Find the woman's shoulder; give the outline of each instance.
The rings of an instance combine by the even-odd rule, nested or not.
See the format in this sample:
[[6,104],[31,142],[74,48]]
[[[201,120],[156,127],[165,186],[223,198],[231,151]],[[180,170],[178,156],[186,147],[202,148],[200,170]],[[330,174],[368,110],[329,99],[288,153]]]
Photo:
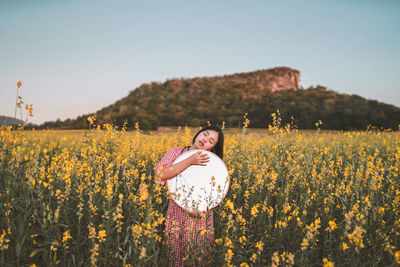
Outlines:
[[170,155],[173,154],[181,154],[184,150],[186,148],[180,147],[174,147],[170,149],[169,149],[166,154]]
[[175,147],[171,148],[171,150],[181,150],[184,148],[182,147]]
[[170,151],[167,152],[173,152],[180,151],[184,148],[182,147],[174,147],[168,150]]

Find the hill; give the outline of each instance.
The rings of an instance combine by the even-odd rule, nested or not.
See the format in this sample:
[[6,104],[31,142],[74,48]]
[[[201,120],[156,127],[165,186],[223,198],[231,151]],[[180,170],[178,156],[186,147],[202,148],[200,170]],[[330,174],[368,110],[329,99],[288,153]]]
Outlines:
[[4,116],[0,115],[0,126],[6,125],[7,126],[17,124],[15,125],[21,124],[21,126],[24,122],[22,120],[16,119],[16,120],[12,117]]
[[[314,122],[321,120],[325,129],[339,129],[343,130],[358,129],[366,129],[368,125],[387,128],[397,129],[400,119],[400,108],[373,100],[368,100],[356,95],[340,94],[321,86],[304,89],[299,86],[300,71],[285,67],[229,75],[210,77],[200,77],[188,79],[172,79],[163,83],[155,82],[148,84],[143,84],[115,103],[96,112],[97,120],[100,124],[110,122],[120,126],[126,121],[131,128],[138,121],[142,129],[155,129],[159,126],[172,126],[181,125],[198,126],[208,122],[221,124],[224,120],[227,127],[240,127],[243,120],[244,113],[248,113],[248,117],[251,121],[250,127],[266,128],[271,122],[270,114],[279,109],[284,123],[288,122],[292,116],[296,125],[302,129],[308,129],[315,128]],[[44,123],[40,128],[83,128],[87,127],[86,119],[89,114],[76,118],[78,119]]]

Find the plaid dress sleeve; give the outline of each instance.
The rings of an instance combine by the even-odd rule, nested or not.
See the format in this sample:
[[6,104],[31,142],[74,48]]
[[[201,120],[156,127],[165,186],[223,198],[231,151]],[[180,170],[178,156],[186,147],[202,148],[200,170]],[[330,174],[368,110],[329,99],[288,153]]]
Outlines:
[[[160,174],[161,170],[166,167],[171,165],[174,161],[177,157],[178,158],[182,151],[182,148],[178,147],[173,147],[175,148],[171,148],[164,156],[161,160],[161,161],[157,163],[155,169],[155,174],[157,178],[159,174]],[[164,185],[165,183],[165,181],[160,181],[160,184]]]

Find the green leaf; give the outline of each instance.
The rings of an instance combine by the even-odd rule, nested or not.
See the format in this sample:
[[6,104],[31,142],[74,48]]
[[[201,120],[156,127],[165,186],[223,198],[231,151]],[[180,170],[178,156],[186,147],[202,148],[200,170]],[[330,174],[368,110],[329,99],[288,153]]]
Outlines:
[[31,258],[35,256],[38,252],[42,250],[43,249],[36,249],[31,252],[29,257]]

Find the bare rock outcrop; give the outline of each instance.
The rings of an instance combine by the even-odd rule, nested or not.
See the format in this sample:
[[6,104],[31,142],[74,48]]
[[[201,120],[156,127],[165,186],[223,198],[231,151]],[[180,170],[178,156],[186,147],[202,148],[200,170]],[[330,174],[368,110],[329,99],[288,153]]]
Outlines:
[[267,89],[271,90],[273,92],[285,90],[298,90],[300,86],[300,71],[286,67],[277,67],[272,69],[262,70],[257,71],[248,73],[237,74],[231,75],[233,76],[237,75],[242,77],[242,79],[238,79],[234,77],[233,80],[238,83],[246,83],[251,84],[252,87],[264,90]]
[[285,90],[298,90],[300,86],[300,71],[286,67],[276,67],[276,68],[243,73],[238,73],[222,76],[204,77],[200,77],[187,79],[183,78],[179,79],[172,79],[167,81],[169,87],[173,88],[175,90],[180,90],[188,87],[195,88],[199,91],[201,91],[204,84],[213,84],[219,87],[224,87],[233,84],[255,89],[268,90],[275,92]]

